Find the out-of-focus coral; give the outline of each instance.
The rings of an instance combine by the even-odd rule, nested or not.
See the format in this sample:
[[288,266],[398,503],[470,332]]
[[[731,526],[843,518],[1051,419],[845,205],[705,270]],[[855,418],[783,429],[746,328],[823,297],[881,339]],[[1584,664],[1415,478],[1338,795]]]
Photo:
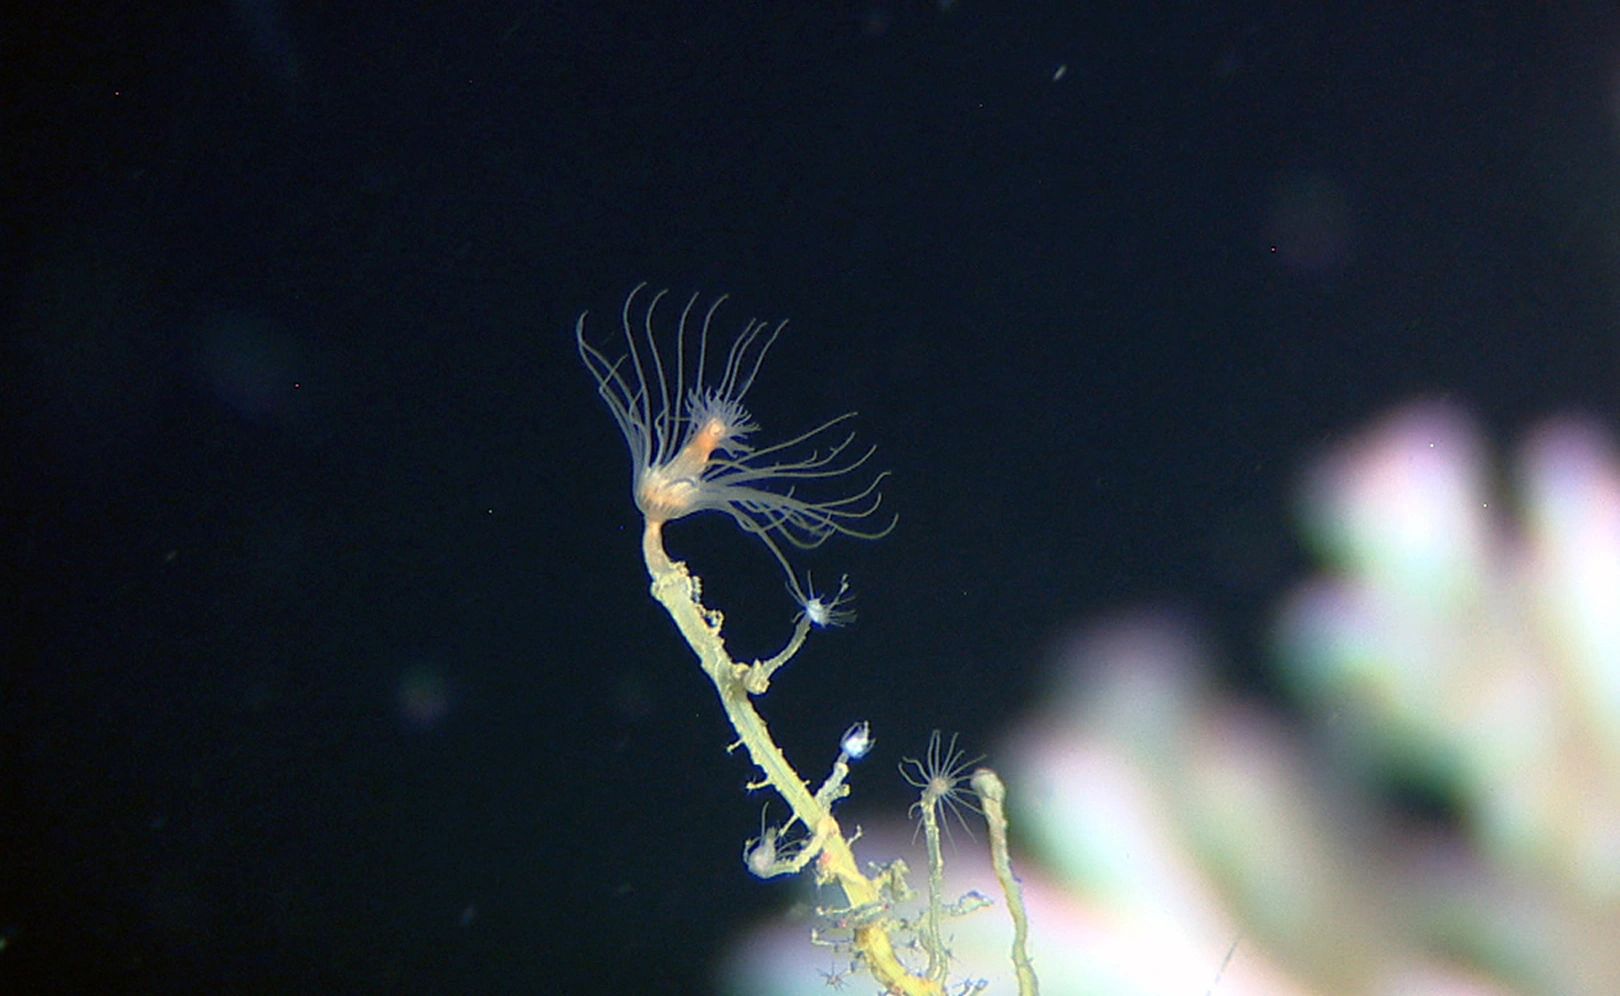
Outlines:
[[[1482,431],[1459,409],[1421,403],[1396,412],[1320,456],[1303,477],[1299,512],[1320,569],[1286,597],[1275,622],[1273,666],[1294,702],[1285,710],[1221,689],[1193,624],[1171,613],[1131,612],[1085,628],[1069,642],[1052,693],[990,754],[1008,774],[1018,869],[1030,894],[1031,949],[1046,992],[1084,996],[1268,996],[1272,994],[1606,996],[1620,992],[1620,459],[1607,433],[1589,421],[1554,419],[1525,436],[1505,474],[1493,467]],[[840,974],[835,958],[807,944],[805,925],[779,922],[741,939],[722,980],[730,992],[823,993]],[[1005,992],[1006,919],[991,909],[951,922],[951,945],[962,978],[990,978],[989,992]],[[987,864],[970,845],[947,870],[947,891],[986,890]]]
[[1278,628],[1279,660],[1312,715],[1311,741],[1324,765],[1354,789],[1394,777],[1444,802],[1448,819],[1415,833],[1381,813],[1380,839],[1357,842],[1359,852],[1389,869],[1388,900],[1399,908],[1410,943],[1491,974],[1519,992],[1620,993],[1620,647],[1620,461],[1603,429],[1571,418],[1548,422],[1525,437],[1500,495],[1479,430],[1457,409],[1421,404],[1396,413],[1318,464],[1305,479],[1303,510],[1308,535],[1330,570],[1301,588],[1285,606]]

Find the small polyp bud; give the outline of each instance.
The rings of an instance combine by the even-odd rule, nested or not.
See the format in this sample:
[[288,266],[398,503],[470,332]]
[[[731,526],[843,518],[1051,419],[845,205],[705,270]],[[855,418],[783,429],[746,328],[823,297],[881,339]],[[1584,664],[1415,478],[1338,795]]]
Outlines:
[[875,740],[871,735],[870,724],[866,721],[861,721],[854,724],[846,730],[841,739],[840,746],[844,754],[851,760],[857,760],[865,756],[874,744]]

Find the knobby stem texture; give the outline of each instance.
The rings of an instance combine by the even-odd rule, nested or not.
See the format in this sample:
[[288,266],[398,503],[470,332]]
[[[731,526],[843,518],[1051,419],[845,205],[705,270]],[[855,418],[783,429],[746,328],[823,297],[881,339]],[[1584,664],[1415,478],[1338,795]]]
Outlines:
[[[831,811],[832,797],[824,800],[813,794],[773,741],[761,716],[752,705],[751,696],[766,691],[771,671],[785,662],[803,641],[809,624],[801,620],[786,650],[769,661],[743,665],[731,658],[723,643],[721,614],[702,605],[699,579],[691,574],[684,563],[672,561],[664,549],[660,522],[647,521],[644,532],[643,551],[654,597],[668,612],[716,688],[723,707],[740,741],[763,774],[761,782],[779,793],[812,836],[809,846],[820,850],[804,857],[814,861],[818,882],[835,882],[843,891],[848,909],[877,909],[884,900],[879,886],[860,871],[850,846]],[[852,946],[876,980],[890,992],[907,996],[944,996],[941,982],[909,973],[897,957],[889,934],[894,922],[884,917],[854,925]]]

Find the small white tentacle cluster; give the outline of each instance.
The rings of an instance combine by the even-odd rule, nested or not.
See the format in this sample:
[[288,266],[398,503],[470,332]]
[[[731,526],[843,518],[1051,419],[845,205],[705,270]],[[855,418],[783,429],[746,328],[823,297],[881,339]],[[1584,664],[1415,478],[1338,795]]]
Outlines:
[[869,722],[863,720],[851,725],[841,737],[840,746],[845,757],[849,760],[858,760],[864,757],[876,742],[872,736]]
[[794,621],[807,620],[815,628],[840,627],[852,624],[856,617],[856,612],[848,607],[855,597],[849,593],[848,574],[841,576],[837,591],[831,595],[815,593],[812,577],[807,573],[805,586],[801,589],[794,578],[789,580],[788,589],[801,609]]

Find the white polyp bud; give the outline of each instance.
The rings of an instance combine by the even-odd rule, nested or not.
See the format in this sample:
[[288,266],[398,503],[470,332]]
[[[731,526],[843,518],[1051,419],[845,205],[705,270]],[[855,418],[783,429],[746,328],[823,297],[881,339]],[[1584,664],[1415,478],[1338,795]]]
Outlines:
[[745,864],[754,875],[761,878],[768,878],[775,875],[777,828],[771,827],[764,832],[760,838],[750,842],[750,846],[745,849]]
[[870,724],[866,721],[861,721],[854,724],[846,730],[841,739],[840,746],[844,754],[851,760],[857,760],[865,756],[874,744],[875,740],[871,735]]
[[807,583],[802,591],[795,580],[789,582],[788,588],[802,607],[798,619],[807,620],[812,626],[820,628],[847,626],[855,620],[855,612],[847,607],[854,597],[848,593],[849,586],[847,574],[842,577],[837,591],[832,594],[816,594],[813,587],[813,581],[807,574]]

